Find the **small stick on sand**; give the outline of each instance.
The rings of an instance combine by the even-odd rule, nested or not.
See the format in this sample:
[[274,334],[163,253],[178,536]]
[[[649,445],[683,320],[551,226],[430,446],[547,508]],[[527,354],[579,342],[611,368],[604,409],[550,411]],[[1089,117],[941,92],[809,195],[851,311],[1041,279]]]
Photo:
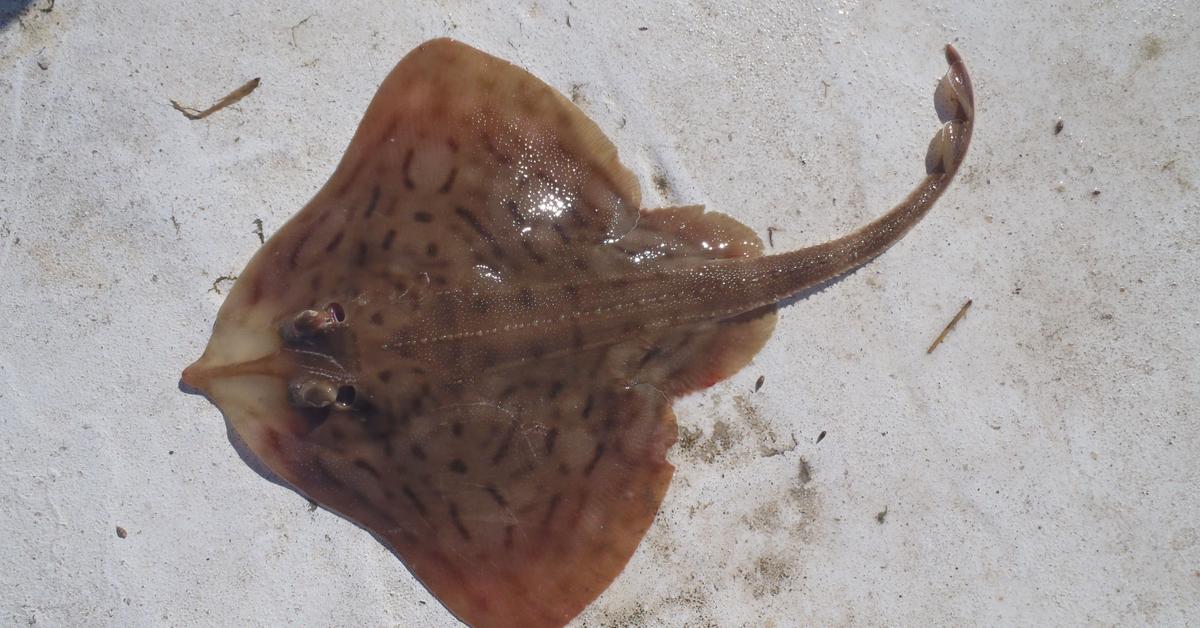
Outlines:
[[932,343],[927,350],[927,354],[932,353],[948,334],[963,317],[972,304],[973,300],[969,298],[963,305],[958,312]]
[[212,286],[209,290],[210,292],[214,292],[219,295],[223,294],[220,288],[220,284],[223,282],[234,282],[237,280],[237,276],[223,275],[213,281]]
[[259,86],[260,78],[254,78],[236,89],[218,101],[210,107],[202,111],[181,104],[174,100],[170,101],[172,106],[190,120],[200,120],[226,107],[233,105],[251,93]]

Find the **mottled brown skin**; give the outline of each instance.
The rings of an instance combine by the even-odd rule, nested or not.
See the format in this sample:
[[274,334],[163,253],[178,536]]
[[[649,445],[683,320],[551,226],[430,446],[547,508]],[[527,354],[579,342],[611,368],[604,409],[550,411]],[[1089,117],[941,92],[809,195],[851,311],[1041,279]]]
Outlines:
[[775,303],[852,269],[882,252],[920,219],[950,182],[969,145],[974,108],[969,79],[957,54],[947,47],[950,69],[934,96],[943,126],[929,147],[926,178],[906,200],[878,220],[840,240],[765,258],[758,237],[733,219],[696,206],[642,211],[637,183],[598,128],[561,95],[519,68],[452,40],[428,41],[404,58],[383,83],[336,172],[316,197],[254,256],[221,309],[205,355],[184,372],[184,382],[210,396],[254,453],[297,490],[371,531],[393,549],[447,609],[469,624],[483,626],[555,626],[565,624],[606,588],[623,568],[654,518],[674,470],[664,456],[676,439],[672,399],[732,375],[761,348],[776,323]]

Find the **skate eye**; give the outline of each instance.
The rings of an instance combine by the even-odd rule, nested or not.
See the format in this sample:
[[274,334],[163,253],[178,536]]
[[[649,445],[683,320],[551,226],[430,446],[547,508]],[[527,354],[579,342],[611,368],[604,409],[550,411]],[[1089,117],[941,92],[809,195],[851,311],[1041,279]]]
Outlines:
[[327,311],[336,323],[343,323],[346,319],[346,314],[341,304],[334,302],[327,306]]
[[307,380],[309,381],[296,381],[289,384],[289,396],[292,403],[297,406],[315,408],[321,408],[329,406],[335,400],[335,391],[327,384],[317,381]]
[[356,390],[354,386],[348,385],[343,385],[338,388],[335,400],[338,405],[344,407],[348,407],[353,405],[356,399]]

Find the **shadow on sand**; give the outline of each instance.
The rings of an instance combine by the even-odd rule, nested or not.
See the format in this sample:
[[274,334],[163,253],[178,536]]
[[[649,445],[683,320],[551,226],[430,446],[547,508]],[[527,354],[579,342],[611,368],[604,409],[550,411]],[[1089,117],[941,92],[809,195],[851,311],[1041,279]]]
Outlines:
[[19,17],[28,11],[46,10],[46,7],[51,6],[48,0],[11,0],[0,0],[0,31],[4,30]]

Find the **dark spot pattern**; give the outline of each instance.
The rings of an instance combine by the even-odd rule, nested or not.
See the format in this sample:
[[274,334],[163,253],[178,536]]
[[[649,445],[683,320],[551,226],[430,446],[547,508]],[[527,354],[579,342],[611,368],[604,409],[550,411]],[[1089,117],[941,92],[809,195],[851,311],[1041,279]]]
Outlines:
[[381,478],[379,471],[374,468],[370,463],[363,459],[359,458],[354,461],[354,466],[368,473],[377,480]]
[[503,508],[507,507],[508,503],[506,499],[495,485],[490,484],[485,487],[485,491],[490,495],[497,505]]
[[527,238],[522,238],[520,242],[523,249],[531,260],[536,264],[543,267],[547,262],[546,257],[536,250],[532,242]]
[[409,190],[413,190],[415,188],[415,184],[411,177],[410,172],[412,162],[414,155],[414,149],[410,148],[407,151],[404,158],[402,167],[403,183],[404,187]]
[[642,369],[662,353],[662,348],[657,346],[646,352],[639,362],[638,367],[639,371]]
[[497,465],[507,456],[513,440],[517,426],[514,423],[506,432],[500,445],[493,456],[491,461],[493,466]]
[[592,459],[584,470],[584,475],[589,476],[595,469],[601,458],[604,454],[606,448],[603,442],[596,445],[594,454]]
[[457,503],[451,502],[448,508],[448,512],[453,524],[458,532],[464,540],[470,540],[471,536],[469,531],[464,524],[460,517]]
[[541,527],[545,528],[549,526],[562,500],[562,493],[555,493],[552,497],[549,503],[547,510],[541,523]]
[[402,486],[402,491],[416,510],[423,516],[427,515],[427,511],[424,504],[409,485],[406,484]]
[[364,213],[365,217],[370,218],[376,209],[380,198],[381,191],[379,185],[374,185],[372,188],[371,195]]
[[479,220],[469,209],[460,206],[455,208],[454,212],[460,218],[487,243],[491,245],[492,252],[498,257],[503,257],[503,251],[500,247],[495,237]]
[[325,253],[332,253],[338,248],[343,240],[345,235],[345,231],[339,231],[327,244],[324,249]]
[[556,233],[563,244],[570,244],[570,238],[563,226],[557,223],[553,223],[552,226],[553,231]]
[[504,203],[505,210],[506,209],[513,221],[514,226],[522,225],[525,221],[524,216],[520,213],[518,205],[515,200],[509,200]]
[[438,190],[440,194],[447,194],[452,190],[454,182],[456,178],[458,170],[457,168],[452,168],[449,173],[447,178]]

